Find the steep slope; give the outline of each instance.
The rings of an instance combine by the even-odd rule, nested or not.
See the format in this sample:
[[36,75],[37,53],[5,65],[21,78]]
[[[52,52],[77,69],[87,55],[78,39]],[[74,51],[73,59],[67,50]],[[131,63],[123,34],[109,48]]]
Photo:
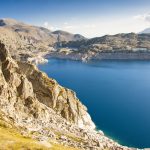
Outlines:
[[[39,105],[38,101],[45,104],[47,106],[52,108],[58,113],[69,121],[83,127],[85,126],[94,128],[94,125],[90,119],[90,118],[86,111],[86,107],[82,105],[78,99],[76,97],[74,92],[68,89],[66,89],[60,86],[55,80],[51,79],[49,79],[47,75],[39,71],[35,66],[25,63],[19,63],[18,61],[18,64],[14,61],[6,50],[3,44],[1,44],[1,50],[2,48],[0,55],[2,61],[1,68],[2,69],[1,76],[1,84],[5,86],[1,86],[2,94],[4,89],[4,95],[5,93],[5,87],[6,85],[6,91],[8,90],[9,92],[9,86],[12,91],[10,91],[11,94],[6,96],[11,99],[12,98],[14,99],[12,105],[16,103],[15,99],[24,99],[26,104],[28,105],[32,105],[34,100],[35,98],[35,107]],[[33,106],[32,106],[34,115],[37,116],[36,111],[34,113],[34,110]],[[8,85],[4,83],[7,81]],[[11,106],[9,110],[11,111]],[[23,110],[20,112],[24,112]],[[19,107],[22,109],[24,108]]]
[[60,36],[60,38],[59,40],[68,41],[75,40],[73,41],[84,39],[84,37],[80,35],[75,35],[64,31],[58,32],[59,31],[53,32],[45,28],[26,24],[15,20],[13,19],[0,19],[0,39],[6,46],[9,50],[12,56],[14,56],[19,59],[27,61],[29,57],[30,58],[37,57],[37,51],[39,56],[42,56],[48,53],[53,50],[56,42],[58,41],[58,36]]
[[[1,37],[1,41],[3,38],[3,42],[10,40],[7,44],[14,45],[14,41],[11,41],[10,37],[19,42],[17,43],[16,44],[17,48],[21,48],[19,50],[23,49],[24,48],[31,48],[28,50],[37,50],[34,48],[39,48],[45,45],[43,48],[44,51],[44,48],[48,48],[49,43],[50,44],[52,44],[56,41],[56,37],[51,34],[51,33],[52,32],[47,29],[40,27],[38,27],[30,25],[20,22],[17,21],[12,19],[1,19],[0,22],[0,27],[1,31],[0,33],[4,30],[8,31],[7,32],[7,34],[2,34]],[[10,36],[11,33],[13,33],[14,34]],[[23,47],[18,47],[21,46]]]
[[[61,146],[64,145],[88,150],[90,149],[97,150],[110,149],[129,150],[130,148],[125,147],[121,146],[115,142],[104,136],[103,132],[99,132],[94,129],[95,126],[86,110],[85,106],[77,99],[74,92],[68,89],[61,87],[56,81],[52,79],[47,77],[47,75],[40,71],[34,66],[30,64],[19,62],[14,61],[11,57],[9,53],[5,48],[4,44],[0,44],[0,109],[1,109],[0,113],[4,120],[9,123],[10,121],[14,128],[18,128],[22,135],[26,137],[30,137],[30,139],[34,139],[41,143],[46,147],[50,147],[51,144],[56,146],[58,144],[61,149],[68,149]],[[14,134],[9,136],[13,138],[12,141],[18,139]],[[5,138],[6,137],[1,137],[0,142]],[[15,145],[13,141],[10,145],[11,146]],[[0,149],[1,149],[3,145],[0,145]]]
[[31,138],[31,136],[29,135],[23,135],[22,131],[24,130],[21,128],[15,127],[13,122],[10,118],[0,111],[0,149],[3,150],[22,150],[20,149],[29,150],[51,150],[49,149],[54,150],[80,150],[78,149],[64,146],[60,144],[48,143],[41,142],[36,139]]
[[12,32],[16,33],[16,36],[19,36],[20,39],[26,42],[26,44],[32,45],[42,43],[47,45],[45,46],[50,46],[54,44],[57,40],[58,35],[59,33],[62,38],[60,39],[63,41],[72,41],[80,40],[84,39],[84,37],[80,35],[76,34],[76,35],[63,31],[56,31],[52,32],[49,30],[43,27],[39,27],[31,25],[26,24],[15,20],[13,19],[1,19],[0,22],[0,26],[2,29],[6,29],[11,31]]

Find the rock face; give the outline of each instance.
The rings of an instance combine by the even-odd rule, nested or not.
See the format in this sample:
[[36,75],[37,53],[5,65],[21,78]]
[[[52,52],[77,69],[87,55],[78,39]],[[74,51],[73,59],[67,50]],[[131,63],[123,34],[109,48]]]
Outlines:
[[128,150],[131,148],[124,147],[113,141],[109,139],[101,132],[96,131],[94,128],[94,124],[91,120],[86,108],[77,98],[74,92],[59,85],[54,79],[48,78],[46,74],[40,71],[33,65],[25,63],[19,62],[14,61],[5,47],[4,44],[0,44],[0,105],[1,113],[11,120],[16,127],[21,127],[22,134],[27,135],[44,143],[48,142],[52,142],[70,146],[82,149],[91,150],[89,149],[95,150],[110,149],[114,150],[118,149],[123,150]]
[[34,65],[20,62],[18,62],[19,67],[24,74],[25,74],[28,79],[32,84],[34,93],[35,93],[37,98],[39,101],[40,102],[53,109],[59,114],[63,117],[70,122],[76,123],[78,126],[82,127],[86,126],[92,128],[94,128],[95,127],[91,120],[91,119],[87,112],[87,108],[77,99],[76,94],[72,91],[59,85],[54,79],[50,79],[45,73],[39,71]]
[[[9,83],[8,88],[12,86],[12,93],[10,90],[10,99],[12,96],[14,100],[16,97],[16,102],[14,103],[17,103],[17,99],[20,99],[25,100],[25,105],[32,105],[34,100],[44,104],[48,107],[55,109],[54,110],[68,121],[76,124],[83,127],[86,126],[91,128],[95,127],[89,115],[88,115],[86,107],[83,105],[81,103],[76,97],[75,93],[72,91],[68,89],[62,87],[54,80],[47,77],[47,75],[41,72],[34,66],[30,64],[18,62],[18,64],[14,61],[6,50],[3,44],[1,44],[0,50],[1,48],[0,54],[2,62],[1,61],[1,66],[4,77],[2,78],[4,79]],[[4,83],[3,79],[1,83]]]

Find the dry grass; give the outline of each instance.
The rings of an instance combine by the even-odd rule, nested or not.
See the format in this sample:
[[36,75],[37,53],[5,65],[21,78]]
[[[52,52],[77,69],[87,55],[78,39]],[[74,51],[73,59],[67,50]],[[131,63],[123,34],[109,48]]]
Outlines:
[[56,144],[54,144],[50,150],[78,150],[80,149],[68,147]]
[[64,146],[63,145],[50,143],[51,145],[51,147],[47,147],[44,145],[35,140],[34,140],[29,137],[25,137],[19,133],[19,132],[15,127],[11,128],[11,125],[4,121],[0,118],[0,150],[77,150],[77,149]]
[[43,145],[39,144],[37,141],[32,139],[28,137],[25,137],[18,133],[15,129],[11,129],[2,127],[0,127],[0,150],[5,150],[3,149],[8,150],[48,150],[48,148]]

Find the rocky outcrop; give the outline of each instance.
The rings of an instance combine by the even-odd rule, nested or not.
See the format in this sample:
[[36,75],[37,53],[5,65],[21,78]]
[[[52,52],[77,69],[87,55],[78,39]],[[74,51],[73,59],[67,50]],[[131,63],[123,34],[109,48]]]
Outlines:
[[16,99],[20,98],[28,102],[29,100],[29,104],[32,104],[32,100],[34,99],[40,102],[53,109],[59,114],[63,117],[70,122],[73,122],[83,127],[85,126],[94,128],[94,125],[91,120],[89,115],[88,115],[86,107],[83,105],[81,103],[76,97],[75,93],[72,91],[68,89],[61,87],[55,80],[48,78],[48,77],[45,73],[41,72],[33,65],[26,63],[24,63],[18,62],[18,64],[12,59],[10,55],[6,49],[5,49],[3,44],[2,43],[0,48],[1,50],[0,54],[2,62],[1,63],[2,73],[3,71],[4,78],[9,84],[11,88],[14,92],[10,92],[13,93],[13,98],[16,97]]
[[21,62],[18,62],[19,67],[23,73],[27,76],[28,80],[32,83],[34,93],[35,93],[37,98],[40,102],[53,109],[59,114],[63,117],[70,122],[75,123],[79,126],[82,127],[86,126],[87,127],[93,128],[95,127],[91,120],[91,119],[87,112],[87,108],[77,99],[76,95],[73,91],[68,89],[61,86],[53,79],[48,78],[48,76],[44,73],[38,70],[34,65]]
[[16,127],[21,128],[21,132],[24,136],[28,136],[44,143],[48,142],[53,143],[57,143],[81,149],[91,150],[89,149],[98,150],[108,149],[117,150],[115,149],[124,150],[128,150],[131,148],[124,147],[106,137],[103,133],[95,130],[94,128],[94,124],[91,120],[86,108],[77,98],[74,92],[70,90],[59,85],[54,79],[48,78],[46,74],[40,71],[33,65],[25,63],[19,62],[14,61],[11,57],[9,53],[5,48],[4,44],[0,44],[0,110],[1,108],[0,114],[3,114],[7,120],[11,120]]

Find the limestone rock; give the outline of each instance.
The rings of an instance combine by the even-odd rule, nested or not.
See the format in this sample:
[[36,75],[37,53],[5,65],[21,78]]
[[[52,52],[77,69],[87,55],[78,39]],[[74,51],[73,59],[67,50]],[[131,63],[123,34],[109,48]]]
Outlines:
[[70,122],[78,124],[80,127],[84,127],[85,126],[90,128],[94,128],[95,126],[87,112],[87,108],[82,104],[81,103],[76,96],[76,95],[73,91],[63,87],[58,84],[54,79],[48,78],[48,76],[44,73],[38,70],[34,65],[21,62],[18,62],[18,64],[22,72],[27,76],[28,80],[32,83],[34,92],[35,93],[37,98],[40,102],[53,109],[59,114],[63,117]]
[[3,44],[0,43],[0,117],[1,117],[9,122],[11,121],[14,124],[12,125],[22,129],[21,133],[39,141],[40,142],[50,146],[49,141],[52,142],[87,150],[89,149],[98,150],[108,149],[113,150],[119,149],[124,150],[131,150],[131,148],[124,147],[106,137],[102,132],[99,132],[94,129],[95,126],[90,117],[85,106],[79,101],[73,91],[63,87],[58,84],[55,80],[50,78],[44,73],[40,71],[33,65],[27,63],[17,62],[13,60]]

